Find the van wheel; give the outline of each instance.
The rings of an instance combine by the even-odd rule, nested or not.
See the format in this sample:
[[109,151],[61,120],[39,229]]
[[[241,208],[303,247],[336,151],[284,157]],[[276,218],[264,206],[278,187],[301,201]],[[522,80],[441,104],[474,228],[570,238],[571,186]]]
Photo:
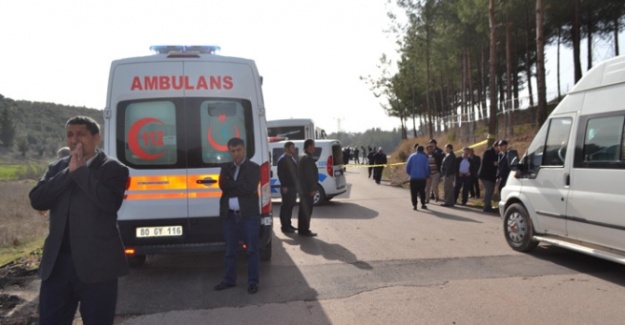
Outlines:
[[260,249],[260,260],[263,261],[270,261],[272,256],[272,241],[269,241],[264,247]]
[[133,255],[135,256],[131,256],[127,257],[129,265],[129,266],[134,268],[143,266],[145,264],[146,260],[146,255]]
[[319,184],[317,187],[317,191],[314,196],[313,198],[313,202],[314,206],[318,206],[324,204],[326,200],[326,196],[324,191],[322,187]]
[[525,208],[520,204],[516,203],[511,205],[506,209],[503,224],[504,231],[506,239],[510,247],[517,251],[524,252],[528,252],[534,249],[539,243],[533,239],[534,232],[532,223],[528,213]]

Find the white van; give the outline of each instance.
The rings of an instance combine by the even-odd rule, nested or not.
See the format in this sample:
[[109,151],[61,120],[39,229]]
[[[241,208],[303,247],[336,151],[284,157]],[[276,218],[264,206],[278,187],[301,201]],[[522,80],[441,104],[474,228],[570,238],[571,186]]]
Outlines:
[[[336,140],[315,140],[315,152],[313,156],[319,171],[319,177],[318,189],[314,199],[314,205],[320,205],[325,203],[334,197],[347,191],[347,188],[340,141]],[[269,145],[272,158],[271,177],[271,193],[273,198],[280,198],[280,183],[278,178],[277,167],[278,160],[284,152],[284,144],[288,141],[271,142]],[[305,140],[292,140],[296,148],[296,156],[298,157],[304,154],[304,144]]]
[[554,110],[535,137],[527,151],[511,174],[501,194],[502,198],[499,205],[506,240],[513,249],[520,251],[531,251],[540,241],[624,264],[625,258],[625,171],[625,56],[620,56],[597,65],[584,76]]
[[112,62],[108,86],[107,105],[104,111],[105,123],[104,151],[129,167],[130,176],[124,201],[118,215],[118,223],[129,259],[137,264],[143,263],[147,254],[194,252],[221,250],[225,248],[219,211],[219,200],[221,193],[218,183],[221,165],[232,161],[226,143],[231,137],[239,137],[245,140],[248,158],[261,166],[259,190],[262,211],[260,240],[261,258],[267,261],[271,256],[272,218],[269,177],[270,171],[269,153],[261,81],[255,64],[252,60],[215,55],[217,47],[197,46],[159,46],[151,48],[155,55],[117,60]]

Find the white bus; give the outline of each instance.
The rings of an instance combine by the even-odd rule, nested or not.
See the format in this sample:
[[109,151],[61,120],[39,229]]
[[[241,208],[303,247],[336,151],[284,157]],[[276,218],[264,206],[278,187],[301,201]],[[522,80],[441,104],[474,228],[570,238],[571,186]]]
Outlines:
[[327,137],[326,132],[322,129],[314,126],[312,119],[303,118],[301,119],[284,119],[267,121],[267,128],[269,139],[275,139],[275,141],[286,140],[304,140],[309,138],[312,139],[326,139]]

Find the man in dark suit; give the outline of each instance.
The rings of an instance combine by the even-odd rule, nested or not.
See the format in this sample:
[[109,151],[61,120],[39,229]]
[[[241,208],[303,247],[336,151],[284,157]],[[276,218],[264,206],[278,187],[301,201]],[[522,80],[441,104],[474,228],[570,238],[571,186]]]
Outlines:
[[298,166],[298,170],[300,205],[298,215],[298,234],[302,236],[312,237],[318,235],[310,230],[310,221],[313,209],[314,197],[317,191],[318,181],[318,168],[312,154],[315,152],[315,144],[313,139],[307,139],[304,143],[304,154],[300,158]]
[[113,324],[117,297],[118,277],[129,273],[123,245],[117,225],[117,212],[122,204],[129,172],[127,168],[97,149],[100,140],[99,125],[90,117],[78,116],[68,120],[65,127],[67,144],[72,154],[50,164],[46,173],[29,194],[32,208],[42,211],[49,210],[49,234],[45,241],[40,269],[41,282],[40,297],[40,324],[72,324],[79,302],[82,320],[86,324]]
[[282,201],[280,211],[281,230],[285,233],[293,233],[297,228],[293,227],[291,222],[292,212],[294,206],[296,202],[297,194],[297,162],[294,156],[296,152],[296,148],[293,142],[287,141],[284,145],[284,154],[278,158],[277,167],[278,179],[279,177]]
[[479,171],[478,172],[478,178],[481,179],[484,186],[485,191],[484,196],[484,203],[483,212],[491,212],[495,210],[492,207],[492,198],[497,178],[498,150],[498,143],[496,140],[493,145],[484,152]]
[[472,162],[471,167],[472,187],[470,190],[470,196],[474,198],[480,198],[480,188],[478,178],[478,174],[481,163],[481,159],[477,154],[476,156],[473,148],[470,148],[470,158]]
[[384,152],[382,147],[379,147],[377,153],[375,153],[374,158],[374,165],[376,165],[373,170],[373,176],[377,185],[381,183],[382,174],[385,166],[388,162],[386,154]]
[[455,203],[454,190],[454,182],[456,174],[456,157],[453,151],[453,145],[448,143],[445,147],[446,156],[443,159],[441,167],[441,174],[444,178],[444,202],[442,206],[452,207]]
[[246,158],[246,151],[244,141],[239,138],[233,138],[228,141],[227,146],[233,160],[233,163],[227,163],[222,166],[219,178],[219,186],[222,191],[222,195],[220,199],[220,216],[223,222],[223,230],[226,247],[225,258],[225,274],[223,280],[213,288],[217,291],[236,286],[237,272],[237,253],[239,249],[240,234],[247,247],[248,267],[248,293],[253,294],[258,291],[260,258],[259,253],[260,210],[258,190],[260,179],[260,166]]

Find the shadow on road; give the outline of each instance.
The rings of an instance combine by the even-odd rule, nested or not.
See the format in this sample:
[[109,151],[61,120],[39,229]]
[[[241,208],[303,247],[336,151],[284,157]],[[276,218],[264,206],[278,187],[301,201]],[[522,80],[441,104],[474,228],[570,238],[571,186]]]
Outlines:
[[[117,310],[117,315],[125,317],[184,310],[205,309],[224,307],[241,307],[304,300],[315,306],[318,295],[317,291],[309,286],[305,278],[295,263],[286,252],[282,242],[273,234],[273,259],[269,262],[261,262],[259,292],[253,295],[247,294],[247,263],[243,253],[238,260],[238,286],[218,292],[213,289],[223,278],[223,253],[217,253],[186,255],[165,255],[149,256],[146,263],[143,267],[131,269],[131,274],[120,279]],[[326,320],[322,323],[331,323],[326,315],[314,315]],[[319,304],[315,310],[323,310]]]
[[446,207],[444,212],[434,210],[430,209],[431,213],[435,216],[439,218],[457,221],[468,222],[479,223],[483,223],[483,222],[469,218],[462,217],[454,214],[454,209],[456,209],[457,208],[452,208]]
[[290,245],[299,246],[304,253],[311,255],[318,255],[329,261],[336,260],[346,264],[350,264],[360,269],[367,270],[371,270],[374,268],[367,262],[358,260],[356,256],[349,250],[340,244],[332,243],[328,243],[318,238],[302,237],[296,234],[288,234],[289,239],[281,240],[285,243]]
[[551,245],[541,244],[528,255],[544,261],[548,261],[577,272],[589,274],[601,279],[605,280],[621,286],[625,286],[625,277],[622,276],[625,274],[625,265],[620,264],[606,260]]

